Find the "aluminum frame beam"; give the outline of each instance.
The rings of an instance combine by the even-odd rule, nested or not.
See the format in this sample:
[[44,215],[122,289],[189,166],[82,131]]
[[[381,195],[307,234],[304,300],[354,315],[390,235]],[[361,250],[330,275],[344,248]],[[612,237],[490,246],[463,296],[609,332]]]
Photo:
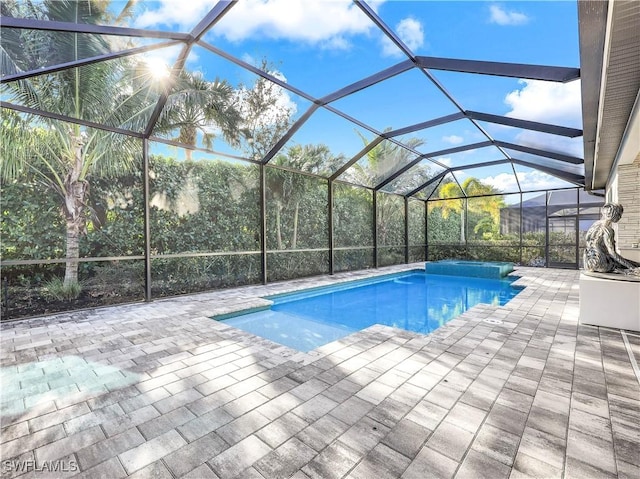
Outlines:
[[483,162],[474,164],[464,165],[449,168],[448,171],[451,172],[467,170],[492,166],[494,166],[507,163],[511,163],[512,159],[499,159],[501,160],[496,160]]
[[287,90],[313,103],[318,103],[317,99],[283,81],[256,67],[237,58],[223,51],[203,40],[198,40],[197,45],[202,47],[217,55],[218,55],[242,68],[246,69],[259,76],[276,84],[282,88]]
[[581,186],[585,186],[585,178],[584,176],[558,170],[554,168],[538,165],[532,162],[527,161],[514,158],[511,161],[515,164],[517,164],[535,169],[549,174],[576,185]]
[[495,145],[505,148],[545,157],[571,164],[584,164],[584,159],[565,154],[546,150],[539,149],[522,145],[499,141],[495,141]]
[[175,84],[176,78],[179,73],[183,68],[191,48],[189,44],[186,43],[172,68],[171,73],[163,92],[162,92],[150,117],[144,133],[145,138],[149,138],[152,134],[156,124],[165,105],[171,90]]
[[324,105],[338,100],[353,93],[357,92],[381,82],[410,70],[415,67],[410,60],[406,60],[349,85],[319,99],[320,104]]
[[8,75],[0,78],[0,84],[15,81],[22,80],[41,75],[53,73],[67,69],[85,66],[100,62],[131,56],[146,52],[173,46],[180,44],[182,42],[176,41],[167,42],[139,47],[101,55],[63,63],[35,70],[31,70]]
[[436,181],[438,181],[444,178],[449,172],[449,170],[444,170],[446,171],[441,172],[418,187],[406,194],[405,196],[412,196]]
[[5,108],[24,113],[43,117],[80,125],[105,131],[142,139],[145,135],[142,133],[102,124],[55,113],[19,105],[4,101],[0,101],[0,108]]
[[205,16],[192,30],[190,34],[191,39],[190,43],[196,42],[202,38],[210,28],[214,25],[235,5],[236,1],[224,0],[219,0],[216,4]]
[[524,79],[532,79],[565,83],[580,78],[580,69],[576,68],[497,62],[457,59],[423,56],[416,56],[416,60],[419,66],[427,69],[496,76]]
[[308,110],[302,115],[276,143],[267,153],[262,160],[262,164],[267,164],[284,146],[289,140],[302,126],[320,106],[317,104],[312,104]]
[[359,0],[354,0],[354,2],[363,12],[401,51],[403,53],[414,62],[414,55],[401,39],[386,25],[367,3]]
[[334,173],[329,177],[329,181],[334,181],[361,158],[374,148],[385,139],[379,136],[373,140],[369,143],[352,158],[348,162],[343,165]]
[[236,3],[228,0],[222,0],[217,3],[197,25],[192,30],[189,36],[189,40],[185,44],[176,61],[173,66],[169,80],[165,88],[157,102],[154,110],[150,118],[145,131],[145,138],[149,138],[152,134],[158,119],[164,108],[170,92],[174,85],[178,74],[182,71],[186,62],[188,56],[194,43],[198,41],[206,32],[210,28],[222,18],[230,9]]
[[448,154],[452,154],[465,151],[493,146],[498,142],[487,141],[483,141],[466,145],[435,151],[430,152],[423,155],[423,157],[428,158],[436,157]]
[[536,131],[573,138],[582,136],[583,132],[581,129],[572,128],[532,121],[519,119],[496,115],[473,111],[465,111],[465,116],[471,119],[509,126],[519,128]]
[[462,119],[467,118],[464,112],[458,112],[431,120],[423,122],[406,127],[390,131],[382,134],[386,137],[390,138],[401,135],[437,126]]
[[13,28],[63,32],[74,33],[84,33],[104,35],[166,39],[184,41],[193,41],[192,35],[187,33],[140,29],[134,28],[78,23],[21,18],[0,16],[0,23],[2,28]]

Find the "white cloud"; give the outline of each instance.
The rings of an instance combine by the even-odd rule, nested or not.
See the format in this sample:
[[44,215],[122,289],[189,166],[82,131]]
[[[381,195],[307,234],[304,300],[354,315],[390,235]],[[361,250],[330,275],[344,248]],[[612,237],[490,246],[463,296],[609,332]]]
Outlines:
[[[230,41],[241,41],[248,38],[265,38],[303,42],[330,49],[344,49],[350,47],[349,37],[356,35],[368,35],[374,28],[373,23],[351,1],[345,0],[324,1],[316,0],[293,1],[289,0],[245,0],[236,3],[212,30],[213,34],[224,37]],[[211,0],[191,0],[184,2],[173,0],[160,0],[158,8],[154,10],[148,10],[136,20],[136,27],[151,27],[161,25],[177,26],[186,32],[195,26],[194,18],[202,18],[216,2]],[[382,2],[377,1],[371,6],[375,11]]]
[[490,22],[495,23],[499,25],[512,25],[510,26],[526,24],[529,20],[529,17],[525,14],[519,12],[513,11],[508,11],[498,5],[490,5]]
[[[505,115],[509,117],[563,126],[580,128],[582,124],[581,101],[581,85],[580,81],[561,83],[531,80],[520,80],[521,88],[513,91],[506,95],[505,102],[511,109]],[[516,136],[516,142],[521,144],[544,149],[563,152],[576,156],[581,157],[583,153],[582,137],[571,138],[528,130],[526,130]]]
[[[537,170],[532,170],[525,172],[517,171],[517,177],[522,187],[526,190],[536,190],[561,187],[566,186],[566,182],[548,174]],[[518,185],[516,181],[516,177],[512,174],[506,173],[497,174],[499,175],[486,177],[481,179],[482,182],[490,185],[502,192],[518,192]]]
[[525,172],[517,171],[517,177],[524,189],[529,190],[549,189],[567,186],[567,182],[556,177],[540,171],[538,170],[531,170],[533,171]]
[[247,0],[236,4],[216,27],[215,34],[225,36],[228,40],[237,41],[253,36],[306,42],[312,44],[335,48],[339,47],[344,48],[349,45],[348,36],[368,33],[374,26],[353,3],[345,1],[326,2],[314,0],[297,1],[283,0]]
[[144,12],[137,17],[134,22],[134,27],[144,28],[160,26],[162,25],[176,27],[183,31],[188,31],[193,28],[204,15],[214,7],[218,0],[190,0],[186,2],[174,0],[159,0],[157,9],[146,8]]
[[[412,52],[414,52],[424,45],[424,31],[422,23],[418,20],[410,17],[408,17],[401,20],[396,26],[395,30],[398,36]],[[383,48],[382,53],[383,56],[402,56],[402,52],[397,47],[388,37],[384,36],[381,39]]]
[[535,148],[563,153],[582,158],[584,152],[583,137],[570,138],[538,132],[526,130],[518,134],[515,139],[515,143]]
[[453,145],[461,144],[464,140],[463,137],[453,134],[451,135],[442,137],[442,141]]
[[519,191],[517,183],[514,175],[506,173],[501,173],[495,176],[491,176],[481,179],[481,183],[487,184],[493,187],[497,190],[502,192],[506,192]]
[[449,157],[437,157],[439,158],[435,158],[435,160],[444,165],[448,167],[451,167],[452,165],[452,159]]
[[510,117],[528,120],[574,127],[578,127],[582,124],[581,107],[581,84],[579,80],[566,83],[562,83],[533,80],[520,80],[519,83],[522,87],[513,91],[506,95],[505,102],[512,109],[505,115]]

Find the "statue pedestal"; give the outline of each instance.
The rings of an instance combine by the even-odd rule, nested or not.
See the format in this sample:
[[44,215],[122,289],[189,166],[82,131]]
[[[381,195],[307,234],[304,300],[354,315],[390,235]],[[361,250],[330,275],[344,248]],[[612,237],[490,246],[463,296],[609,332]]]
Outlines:
[[580,314],[579,319],[580,323],[636,331],[640,331],[640,281],[629,281],[590,276],[582,273],[579,280],[580,294]]

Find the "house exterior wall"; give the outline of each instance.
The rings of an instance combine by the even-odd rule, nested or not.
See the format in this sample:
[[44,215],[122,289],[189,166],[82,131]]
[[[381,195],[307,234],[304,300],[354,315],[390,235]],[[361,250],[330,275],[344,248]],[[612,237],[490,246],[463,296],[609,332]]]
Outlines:
[[612,173],[607,185],[607,201],[620,203],[624,208],[623,216],[617,226],[617,244],[620,254],[625,257],[640,262],[640,111],[640,94],[639,94],[617,157],[617,167]]
[[617,174],[617,202],[623,205],[624,209],[624,213],[618,225],[617,238],[617,244],[621,254],[629,258],[640,262],[640,161],[640,152],[633,163],[619,166]]

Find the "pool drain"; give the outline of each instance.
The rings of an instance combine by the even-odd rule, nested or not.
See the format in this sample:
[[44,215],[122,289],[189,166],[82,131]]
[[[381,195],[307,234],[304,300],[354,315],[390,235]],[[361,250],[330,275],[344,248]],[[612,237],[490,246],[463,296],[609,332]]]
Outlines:
[[487,318],[482,321],[487,323],[498,325],[503,324],[503,321],[497,319]]

